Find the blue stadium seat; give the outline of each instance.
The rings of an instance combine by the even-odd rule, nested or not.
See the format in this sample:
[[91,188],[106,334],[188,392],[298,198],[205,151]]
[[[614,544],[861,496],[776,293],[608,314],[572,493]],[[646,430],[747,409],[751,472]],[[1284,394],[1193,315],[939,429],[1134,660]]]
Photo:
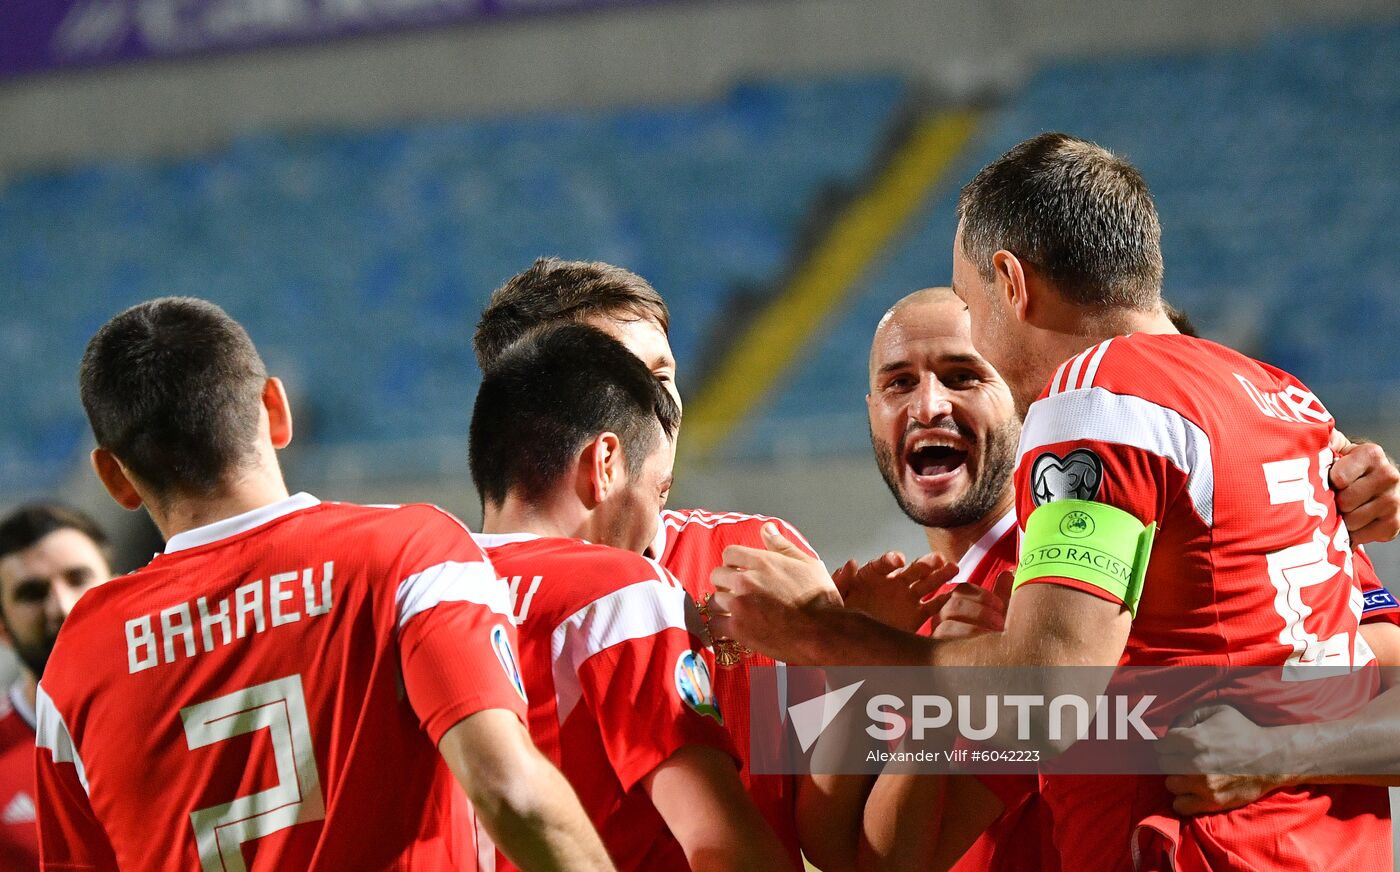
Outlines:
[[129,304],[163,294],[192,294],[215,300],[244,322],[275,368],[292,373],[302,438],[342,444],[465,433],[477,373],[468,345],[476,317],[492,288],[542,254],[613,261],[635,269],[653,281],[674,307],[673,342],[683,363],[692,364],[734,288],[773,282],[785,268],[800,221],[823,186],[854,183],[865,171],[907,93],[899,77],[873,75],[751,84],[711,102],[599,112],[564,112],[482,120],[421,123],[371,132],[243,135],[216,151],[185,159],[96,165],[15,177],[0,192],[0,281],[11,316],[0,322],[0,400],[8,412],[0,429],[0,484],[49,485],[74,461],[84,434],[74,375],[84,342],[107,317]]

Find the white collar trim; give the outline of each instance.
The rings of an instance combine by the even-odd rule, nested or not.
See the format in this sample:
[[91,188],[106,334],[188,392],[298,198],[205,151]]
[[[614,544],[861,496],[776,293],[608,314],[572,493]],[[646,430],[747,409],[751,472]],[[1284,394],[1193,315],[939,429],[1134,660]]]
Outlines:
[[167,541],[164,553],[168,554],[217,542],[258,527],[295,512],[316,506],[321,500],[305,492],[300,492],[284,499],[244,513],[176,534]]
[[35,710],[26,699],[22,689],[23,679],[10,686],[8,697],[10,704],[19,717],[27,723],[31,729],[37,730],[37,716]]
[[968,551],[958,562],[959,571],[950,584],[964,583],[973,575],[988,552],[1016,526],[1016,515],[1014,509],[1007,511]]
[[484,550],[514,543],[535,540],[541,538],[538,534],[526,532],[517,533],[472,533],[473,537]]

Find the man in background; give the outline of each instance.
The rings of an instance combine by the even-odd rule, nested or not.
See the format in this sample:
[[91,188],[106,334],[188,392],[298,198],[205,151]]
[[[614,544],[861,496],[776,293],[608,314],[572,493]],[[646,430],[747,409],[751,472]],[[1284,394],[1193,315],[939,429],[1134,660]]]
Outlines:
[[107,536],[93,520],[74,510],[51,504],[30,504],[14,510],[0,521],[0,624],[20,663],[19,678],[0,705],[0,868],[17,872],[39,869],[39,850],[34,801],[35,703],[37,685],[62,624],[82,594],[112,577]]

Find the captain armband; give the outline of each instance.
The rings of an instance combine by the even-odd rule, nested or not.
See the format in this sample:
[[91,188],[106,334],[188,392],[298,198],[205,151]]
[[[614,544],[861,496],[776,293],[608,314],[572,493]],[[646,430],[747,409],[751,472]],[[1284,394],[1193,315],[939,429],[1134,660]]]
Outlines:
[[1013,589],[1029,581],[1047,577],[1069,578],[1091,585],[1121,600],[1135,617],[1157,524],[1144,525],[1128,512],[1102,503],[1071,499],[1050,502],[1036,508],[1028,519],[1024,533],[1019,567],[1015,575]]

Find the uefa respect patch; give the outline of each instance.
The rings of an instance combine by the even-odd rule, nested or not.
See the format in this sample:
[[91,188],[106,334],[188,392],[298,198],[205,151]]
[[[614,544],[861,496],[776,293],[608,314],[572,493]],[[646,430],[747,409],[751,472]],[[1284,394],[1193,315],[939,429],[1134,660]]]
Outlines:
[[714,695],[710,671],[704,659],[692,650],[687,650],[680,655],[675,666],[674,679],[677,692],[686,705],[701,715],[710,717],[722,724],[723,719]]
[[511,683],[523,699],[527,699],[520,670],[512,647],[504,627],[498,624],[492,628],[490,639],[493,651]]
[[1400,603],[1388,589],[1381,587],[1365,593],[1363,614],[1367,615],[1390,610],[1400,608]]

